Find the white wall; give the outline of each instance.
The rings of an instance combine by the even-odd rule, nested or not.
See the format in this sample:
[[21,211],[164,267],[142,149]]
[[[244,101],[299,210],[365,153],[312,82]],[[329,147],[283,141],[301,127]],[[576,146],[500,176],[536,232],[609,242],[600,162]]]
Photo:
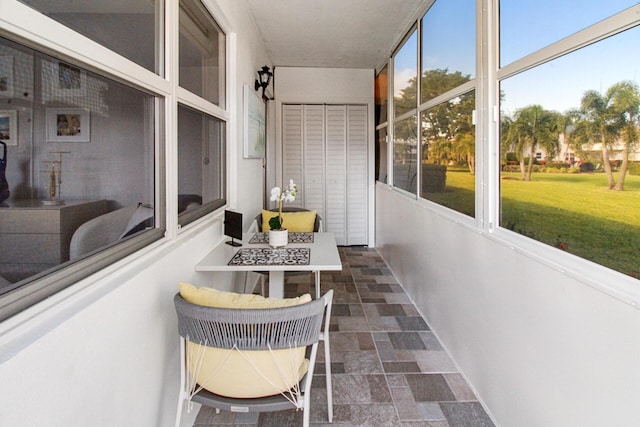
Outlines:
[[290,67],[278,66],[275,70],[274,74],[276,130],[276,158],[275,165],[271,160],[268,167],[276,169],[276,184],[280,185],[286,177],[282,177],[282,135],[281,122],[282,104],[355,104],[368,105],[368,125],[369,129],[368,142],[369,157],[368,174],[369,226],[368,234],[369,238],[369,246],[374,247],[374,223],[373,216],[375,200],[374,194],[374,69],[320,68]]
[[383,184],[377,184],[376,223],[377,247],[432,328],[473,386],[500,426],[638,426],[637,404],[640,393],[640,311],[629,304],[602,292],[468,227],[440,215]]
[[[189,281],[201,285],[206,284],[224,289],[232,289],[232,278],[228,275],[216,276],[194,272],[194,265],[223,238],[221,218],[219,214],[184,227],[173,240],[165,239],[54,296],[0,324],[0,426],[38,427],[43,426],[139,426],[168,426],[174,423],[178,391],[179,368],[178,359],[178,336],[172,298],[180,281]],[[221,13],[230,30],[238,35],[231,37],[237,48],[237,57],[232,58],[231,92],[229,98],[231,113],[229,167],[231,179],[229,199],[232,207],[246,214],[245,223],[262,206],[262,161],[242,159],[241,89],[243,84],[253,85],[256,70],[269,61],[244,2],[220,0],[214,10]],[[183,420],[183,425],[191,425],[195,412]]]

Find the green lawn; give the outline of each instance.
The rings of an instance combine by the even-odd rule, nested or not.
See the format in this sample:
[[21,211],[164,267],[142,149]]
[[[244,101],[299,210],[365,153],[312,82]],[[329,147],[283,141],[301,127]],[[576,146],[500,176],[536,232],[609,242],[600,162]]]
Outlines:
[[[568,252],[632,276],[640,278],[640,176],[628,175],[625,181],[625,190],[621,192],[608,190],[605,174],[590,174],[536,173],[530,182],[521,181],[519,173],[502,173],[500,182],[501,190],[501,226],[556,247],[562,246]],[[474,197],[474,177],[462,170],[447,170],[447,192],[426,194],[427,198],[469,215],[473,215]]]

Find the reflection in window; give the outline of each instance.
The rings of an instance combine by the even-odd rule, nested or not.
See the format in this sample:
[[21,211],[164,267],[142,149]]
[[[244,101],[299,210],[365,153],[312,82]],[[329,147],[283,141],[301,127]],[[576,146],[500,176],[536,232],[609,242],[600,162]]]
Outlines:
[[533,2],[524,2],[520,0],[500,0],[500,65],[504,66],[520,58],[536,51],[617,13],[638,3],[637,0],[618,0],[575,2],[548,0],[541,0]]
[[388,165],[387,161],[388,157],[387,128],[388,127],[383,127],[383,128],[376,130],[375,136],[376,144],[375,171],[376,180],[386,183],[388,182]]
[[408,112],[417,108],[416,97],[417,63],[417,31],[414,31],[399,50],[393,58],[394,74],[394,117],[398,117]]
[[640,167],[640,149],[638,142],[640,115],[640,65],[627,48],[640,44],[640,27],[635,27],[501,81],[501,131],[500,136],[502,169],[500,182],[501,226],[505,228],[634,277],[640,277],[637,257],[640,238]]
[[475,213],[475,128],[472,121],[472,117],[475,106],[475,93],[471,92],[421,112],[421,197],[435,202],[473,217]]
[[440,0],[435,2],[422,19],[421,34],[421,51],[422,64],[421,87],[421,102],[423,103],[458,86],[475,77],[475,0],[444,1]]
[[179,61],[179,85],[184,88],[225,109],[225,67],[226,37],[204,5],[198,0],[180,0]]
[[375,124],[379,125],[387,121],[388,109],[388,66],[385,66],[375,78]]
[[120,2],[102,1],[62,1],[40,0],[19,0],[55,20],[151,71],[155,72],[161,75],[163,70],[162,57],[164,35],[163,18],[164,2],[160,0],[155,1],[141,0],[129,0]]
[[225,122],[180,105],[178,109],[178,212],[181,217],[179,222],[182,226],[193,219],[189,214],[203,205],[209,204],[209,211],[224,204],[224,156]]
[[[96,74],[77,65],[61,61],[0,37],[0,66],[13,71],[0,99],[0,133],[6,145],[6,179],[11,195],[0,206],[0,295],[11,293],[37,279],[45,273],[53,273],[95,254],[106,252],[108,248],[154,228],[155,206],[155,97],[135,88]],[[86,271],[93,267],[91,263],[83,266]]]
[[414,115],[406,119],[396,122],[394,126],[393,165],[393,185],[398,188],[411,192],[415,194],[417,186],[417,173],[416,169],[417,151],[417,129],[416,116]]

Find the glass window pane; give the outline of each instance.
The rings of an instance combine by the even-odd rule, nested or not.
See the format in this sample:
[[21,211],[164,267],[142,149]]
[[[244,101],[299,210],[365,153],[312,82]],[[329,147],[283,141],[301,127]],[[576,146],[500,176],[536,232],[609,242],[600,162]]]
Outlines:
[[503,66],[564,38],[636,4],[638,0],[609,0],[605,1],[595,0],[576,2],[566,2],[550,0],[540,0],[535,2],[516,0],[501,0],[499,8],[500,42],[500,64]]
[[393,184],[394,186],[416,194],[417,182],[416,164],[417,154],[417,119],[414,114],[413,116],[395,123],[394,128],[394,137]]
[[[0,103],[0,132],[6,145],[6,180],[9,192],[0,209],[0,276],[11,284],[1,289],[0,294],[31,282],[36,275],[53,272],[124,241],[137,234],[154,228],[155,210],[155,97],[145,92],[91,72],[78,65],[66,63],[0,37],[0,70],[10,70]],[[5,147],[0,143],[0,153]]]
[[388,164],[387,160],[388,158],[387,128],[387,127],[384,127],[376,131],[376,149],[375,168],[375,172],[376,180],[386,183],[388,182],[388,170],[387,172]]
[[107,1],[35,0],[19,0],[55,20],[153,72],[163,75],[162,67],[164,31],[163,22],[164,1],[159,0],[155,1],[141,0],[132,0],[116,2]]
[[475,77],[476,55],[475,0],[465,0],[447,1],[439,0],[434,3],[422,19],[422,33],[421,56],[422,60],[421,103],[450,90]]
[[386,122],[388,113],[388,68],[386,65],[375,78],[375,123],[378,125]]
[[225,109],[225,55],[226,37],[208,11],[199,0],[180,0],[179,63],[179,85],[199,96]]
[[500,184],[501,226],[516,232],[632,276],[640,277],[637,257],[640,238],[640,149],[637,144],[640,103],[640,65],[628,49],[640,43],[640,27],[636,27],[507,79],[501,82],[501,154],[502,168]]
[[421,197],[435,202],[470,216],[475,217],[475,127],[472,121],[472,116],[475,105],[475,92],[471,92],[421,112]]
[[178,204],[179,215],[186,218],[179,221],[182,226],[194,218],[190,212],[202,205],[218,202],[217,205],[222,205],[224,198],[224,175],[225,167],[224,156],[225,122],[181,105],[178,109],[178,184],[179,197]]
[[393,58],[394,74],[394,118],[417,108],[416,97],[417,63],[417,31],[414,31]]

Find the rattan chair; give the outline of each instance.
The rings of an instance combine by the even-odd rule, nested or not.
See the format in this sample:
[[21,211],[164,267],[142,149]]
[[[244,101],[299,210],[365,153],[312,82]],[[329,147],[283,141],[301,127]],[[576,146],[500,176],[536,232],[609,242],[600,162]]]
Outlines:
[[[303,427],[309,426],[310,410],[310,393],[319,339],[324,341],[328,411],[328,421],[333,422],[329,337],[329,328],[333,291],[329,291],[320,298],[304,304],[280,308],[258,309],[242,309],[214,308],[192,304],[186,301],[178,294],[174,297],[180,339],[181,380],[176,422],[176,427],[180,426],[184,403],[191,409],[191,401],[220,410],[236,412],[268,412],[295,408],[303,410]],[[269,351],[284,349],[295,350],[300,347],[310,346],[307,372],[292,389],[271,396],[247,399],[225,397],[211,392],[196,383],[198,365],[202,365],[202,355],[189,354],[190,343],[199,344],[203,348],[229,349],[229,353],[237,351],[245,357],[249,351]],[[256,378],[260,378],[261,373],[255,372]]]

